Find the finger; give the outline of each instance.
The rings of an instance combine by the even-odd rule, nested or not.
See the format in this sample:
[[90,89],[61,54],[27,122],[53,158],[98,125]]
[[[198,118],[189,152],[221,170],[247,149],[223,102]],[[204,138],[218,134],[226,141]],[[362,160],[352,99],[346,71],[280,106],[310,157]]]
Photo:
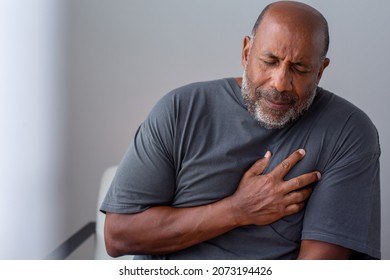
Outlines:
[[307,187],[300,190],[291,192],[286,195],[286,205],[301,203],[305,201],[309,198],[312,193],[312,187]]
[[303,209],[305,205],[305,202],[300,202],[302,203],[297,203],[288,205],[285,210],[285,214],[287,215],[291,215],[297,213]]
[[258,160],[249,168],[245,174],[246,175],[253,176],[257,176],[263,173],[267,166],[268,166],[271,156],[271,152],[267,151],[263,158]]
[[321,176],[320,172],[314,171],[316,172],[307,173],[291,179],[285,182],[282,187],[283,191],[286,193],[300,189],[307,186],[320,180]]
[[305,156],[305,150],[301,149],[299,149],[293,153],[279,164],[275,167],[271,173],[280,178],[284,178],[293,167]]

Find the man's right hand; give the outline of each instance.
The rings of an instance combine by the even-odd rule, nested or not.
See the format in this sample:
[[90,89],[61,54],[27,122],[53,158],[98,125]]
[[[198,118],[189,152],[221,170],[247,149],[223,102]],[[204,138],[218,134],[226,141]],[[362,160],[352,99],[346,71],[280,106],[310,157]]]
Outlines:
[[311,185],[320,179],[321,175],[316,171],[298,176],[289,180],[285,181],[284,178],[288,173],[305,155],[305,151],[301,149],[295,152],[283,161],[267,174],[263,174],[271,159],[271,153],[267,152],[263,158],[254,163],[250,169],[244,174],[235,193],[230,197],[231,209],[236,218],[237,224],[242,225],[254,224],[259,225],[263,225],[272,223],[285,216],[297,213],[304,207],[306,201],[312,193],[312,189]]

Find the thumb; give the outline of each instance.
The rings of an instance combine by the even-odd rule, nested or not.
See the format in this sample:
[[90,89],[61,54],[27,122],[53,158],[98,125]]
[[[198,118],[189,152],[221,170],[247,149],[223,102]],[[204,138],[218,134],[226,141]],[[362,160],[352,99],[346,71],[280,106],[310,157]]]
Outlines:
[[271,152],[269,151],[267,151],[263,158],[260,159],[255,162],[246,172],[244,176],[251,176],[249,177],[257,176],[263,173],[266,168],[268,165],[271,158]]

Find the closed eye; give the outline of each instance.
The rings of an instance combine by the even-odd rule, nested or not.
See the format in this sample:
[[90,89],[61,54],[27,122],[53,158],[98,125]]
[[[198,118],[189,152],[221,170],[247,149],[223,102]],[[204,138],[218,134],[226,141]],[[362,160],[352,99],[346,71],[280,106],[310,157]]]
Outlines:
[[297,65],[293,66],[294,71],[300,74],[306,74],[310,72],[310,70],[305,67],[304,67],[300,65]]
[[267,65],[276,65],[277,63],[277,61],[273,60],[261,59],[262,62]]

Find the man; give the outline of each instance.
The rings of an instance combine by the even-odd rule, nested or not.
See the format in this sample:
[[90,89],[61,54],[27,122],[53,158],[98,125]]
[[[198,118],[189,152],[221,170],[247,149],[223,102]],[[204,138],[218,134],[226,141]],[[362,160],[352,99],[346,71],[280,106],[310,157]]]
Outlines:
[[245,38],[242,52],[243,78],[232,78],[188,85],[173,91],[161,99],[139,129],[132,144],[122,161],[101,210],[106,213],[105,236],[107,250],[110,255],[137,254],[140,258],[155,259],[317,259],[380,258],[379,140],[375,127],[364,113],[350,103],[318,86],[324,70],[329,64],[327,53],[329,41],[327,22],[319,12],[308,5],[296,2],[284,1],[270,4],[258,18],[250,37]]

